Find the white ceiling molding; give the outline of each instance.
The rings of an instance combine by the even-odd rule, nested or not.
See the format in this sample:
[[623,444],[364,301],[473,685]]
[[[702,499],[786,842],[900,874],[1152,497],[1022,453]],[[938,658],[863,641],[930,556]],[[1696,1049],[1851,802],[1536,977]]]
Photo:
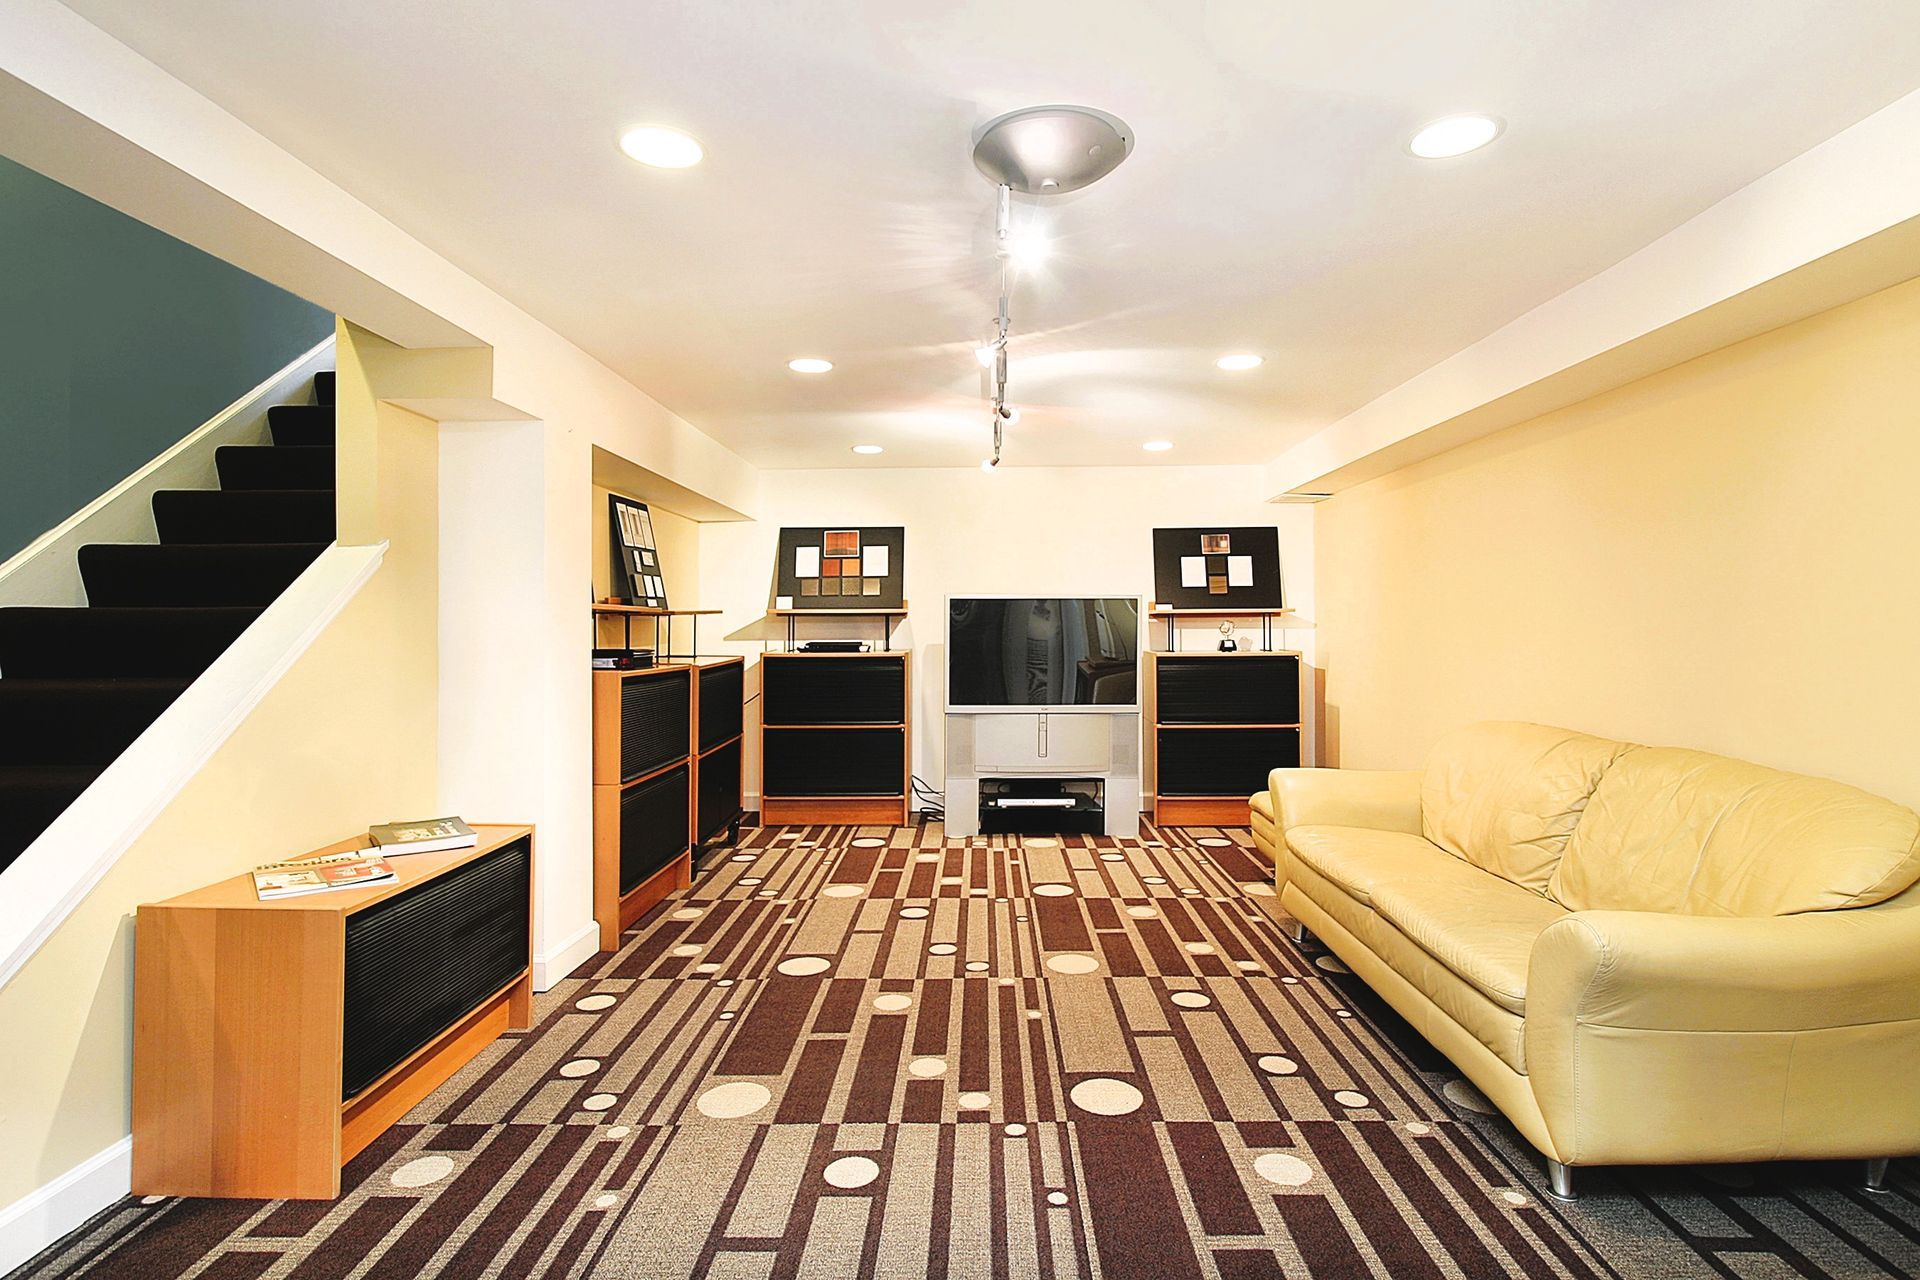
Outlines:
[[1299,492],[1337,492],[1473,440],[1920,275],[1920,92],[1912,93],[1737,191],[1635,254],[1540,306],[1284,452],[1267,466],[1265,490],[1274,501]]

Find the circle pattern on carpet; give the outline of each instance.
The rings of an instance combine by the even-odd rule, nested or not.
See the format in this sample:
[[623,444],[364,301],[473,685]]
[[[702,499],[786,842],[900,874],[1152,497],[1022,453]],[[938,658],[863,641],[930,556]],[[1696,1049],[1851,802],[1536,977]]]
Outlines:
[[1305,1161],[1286,1153],[1269,1153],[1259,1156],[1254,1162],[1254,1170],[1261,1178],[1276,1185],[1291,1187],[1302,1186],[1313,1179],[1313,1170]]
[[558,1074],[565,1078],[580,1078],[591,1075],[600,1069],[601,1064],[600,1060],[589,1058],[581,1058],[567,1062],[559,1068]]
[[766,1086],[753,1082],[739,1081],[718,1085],[700,1094],[695,1107],[705,1116],[718,1119],[738,1119],[758,1112],[771,1102],[772,1094]]
[[850,884],[831,884],[822,888],[819,892],[819,896],[831,898],[849,898],[861,896],[865,893],[865,886]]
[[443,1179],[454,1170],[454,1161],[445,1155],[429,1155],[414,1159],[401,1166],[391,1174],[389,1180],[392,1185],[404,1188],[416,1188],[430,1185]]
[[1051,897],[1057,897],[1072,896],[1075,891],[1073,887],[1067,884],[1050,882],[1034,885],[1032,891],[1036,896]]
[[927,1079],[940,1077],[948,1071],[948,1064],[944,1059],[931,1057],[917,1058],[909,1063],[907,1069],[908,1073],[918,1078]]
[[617,1104],[618,1100],[616,1095],[602,1093],[589,1096],[581,1105],[585,1110],[595,1112],[603,1112],[609,1110]]
[[1144,1102],[1144,1096],[1138,1088],[1124,1081],[1101,1077],[1081,1081],[1070,1090],[1069,1096],[1074,1105],[1085,1111],[1104,1116],[1116,1116],[1130,1114],[1140,1109]]
[[831,962],[820,956],[796,956],[780,962],[776,967],[776,971],[787,976],[810,976],[827,971],[831,966]]
[[871,1184],[879,1175],[880,1167],[873,1159],[861,1156],[845,1156],[830,1162],[823,1171],[822,1177],[829,1185],[842,1189],[857,1189]]
[[1057,973],[1069,975],[1081,975],[1090,974],[1098,970],[1100,964],[1093,956],[1082,953],[1062,953],[1048,958],[1046,962],[1048,968]]
[[1174,992],[1170,1000],[1177,1006],[1189,1009],[1196,1009],[1208,1007],[1212,1002],[1209,996],[1199,992],[1186,991]]
[[872,1006],[876,1011],[886,1013],[895,1013],[904,1011],[912,1007],[912,999],[907,995],[896,993],[886,993],[875,998],[872,1002]]
[[1292,1075],[1298,1071],[1298,1065],[1291,1059],[1282,1055],[1272,1054],[1259,1057],[1256,1064],[1262,1071],[1272,1075]]
[[1446,1082],[1442,1089],[1443,1097],[1457,1106],[1482,1115],[1493,1115],[1496,1111],[1494,1105],[1478,1090],[1464,1079],[1456,1078]]
[[575,1002],[575,1008],[582,1011],[597,1012],[610,1008],[617,1003],[617,998],[610,994],[602,993],[587,996]]

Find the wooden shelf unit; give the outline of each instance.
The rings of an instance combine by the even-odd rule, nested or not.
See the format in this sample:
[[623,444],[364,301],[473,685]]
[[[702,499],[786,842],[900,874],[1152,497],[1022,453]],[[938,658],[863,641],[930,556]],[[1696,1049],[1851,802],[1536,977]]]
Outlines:
[[1301,654],[1287,651],[1264,651],[1171,653],[1148,651],[1143,692],[1145,789],[1152,822],[1163,827],[1245,825],[1248,820],[1248,796],[1264,787],[1271,768],[1297,767],[1301,760]]
[[[617,950],[622,933],[647,910],[675,890],[690,885],[694,806],[692,731],[697,685],[692,665],[662,664],[636,670],[594,671],[593,814],[593,903],[601,951]],[[628,863],[637,864],[632,875],[625,874]]]
[[[337,1198],[341,1167],[505,1030],[530,1027],[533,872],[532,827],[479,825],[477,847],[392,857],[396,880],[367,888],[260,901],[249,873],[137,910],[132,1105],[132,1192],[139,1195],[311,1199]],[[369,847],[362,835],[315,851],[312,856]],[[390,970],[377,961],[404,953],[410,963]]]
[[[698,654],[698,618],[717,615],[722,611],[715,609],[673,609],[602,602],[592,605],[598,644],[598,626],[604,619],[617,618],[622,621],[623,647],[632,649],[631,626],[634,618],[650,619],[654,626],[654,639],[657,660],[665,664],[673,658],[672,618],[691,618],[690,653]],[[661,622],[666,622],[663,646]]]
[[763,823],[903,825],[908,821],[911,792],[911,699],[910,656],[907,652],[817,653],[773,652],[762,655],[761,742],[762,781],[761,818]]
[[1161,621],[1165,623],[1166,652],[1178,652],[1177,623],[1182,620],[1216,620],[1259,619],[1261,639],[1260,652],[1267,653],[1280,652],[1273,648],[1273,633],[1277,630],[1312,630],[1315,624],[1292,616],[1296,612],[1290,607],[1264,609],[1258,608],[1171,608],[1150,601],[1146,617],[1149,622]]

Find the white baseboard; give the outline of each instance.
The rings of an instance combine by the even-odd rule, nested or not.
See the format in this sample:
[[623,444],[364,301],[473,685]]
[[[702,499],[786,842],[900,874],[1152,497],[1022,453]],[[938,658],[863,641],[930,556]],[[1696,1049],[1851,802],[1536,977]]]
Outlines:
[[541,992],[547,991],[599,951],[599,928],[597,922],[589,920],[572,935],[534,960],[532,971],[534,991]]
[[8,1273],[130,1192],[131,1162],[131,1138],[127,1136],[0,1211],[0,1274]]

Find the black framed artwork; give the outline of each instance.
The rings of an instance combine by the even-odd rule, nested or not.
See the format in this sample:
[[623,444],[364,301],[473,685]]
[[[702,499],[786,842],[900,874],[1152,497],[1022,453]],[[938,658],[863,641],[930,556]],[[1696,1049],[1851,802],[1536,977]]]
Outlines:
[[1155,602],[1164,609],[1278,609],[1284,607],[1277,530],[1274,526],[1211,526],[1152,530]]
[[781,528],[775,579],[776,607],[800,609],[897,609],[903,606],[904,562],[904,527],[839,526]]
[[629,604],[662,609],[669,607],[654,528],[647,503],[616,495],[609,495],[611,531],[610,543],[613,572],[610,582],[614,592]]

